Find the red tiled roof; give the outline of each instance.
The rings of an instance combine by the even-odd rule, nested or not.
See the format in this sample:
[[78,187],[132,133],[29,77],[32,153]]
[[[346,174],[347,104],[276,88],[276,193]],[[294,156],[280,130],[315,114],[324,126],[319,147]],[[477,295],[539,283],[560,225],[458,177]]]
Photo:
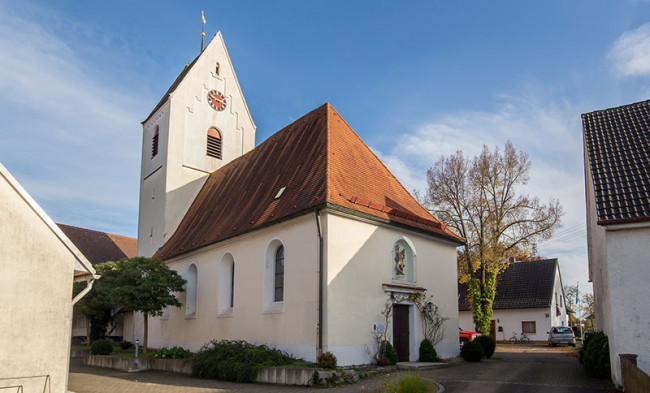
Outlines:
[[92,264],[101,263],[108,261],[116,261],[125,258],[135,257],[137,254],[137,239],[118,235],[112,234],[61,224],[56,224],[79,250]]
[[[276,133],[253,150],[211,174],[174,234],[155,256],[166,259],[294,216],[327,206],[378,218],[394,224],[410,227],[461,244],[463,239],[444,226],[415,200],[334,109],[331,105],[325,104]],[[284,192],[276,200],[276,195],[284,187]]]

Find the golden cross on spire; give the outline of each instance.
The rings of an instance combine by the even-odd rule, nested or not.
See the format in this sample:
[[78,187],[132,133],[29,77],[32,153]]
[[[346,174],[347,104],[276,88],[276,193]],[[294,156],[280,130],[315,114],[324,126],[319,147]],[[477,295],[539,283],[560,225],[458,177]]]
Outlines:
[[204,29],[206,21],[205,19],[203,9],[202,12],[202,22],[201,45],[201,53],[204,49],[204,40],[205,34]]

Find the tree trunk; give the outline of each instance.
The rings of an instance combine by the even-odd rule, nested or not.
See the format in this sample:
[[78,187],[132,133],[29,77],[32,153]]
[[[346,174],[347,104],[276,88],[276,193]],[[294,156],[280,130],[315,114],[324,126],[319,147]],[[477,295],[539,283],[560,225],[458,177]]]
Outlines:
[[90,319],[88,316],[84,315],[85,319],[86,331],[86,345],[90,345],[90,334],[91,328],[90,323]]
[[146,313],[144,313],[144,330],[143,349],[143,353],[147,354],[148,338],[148,314]]

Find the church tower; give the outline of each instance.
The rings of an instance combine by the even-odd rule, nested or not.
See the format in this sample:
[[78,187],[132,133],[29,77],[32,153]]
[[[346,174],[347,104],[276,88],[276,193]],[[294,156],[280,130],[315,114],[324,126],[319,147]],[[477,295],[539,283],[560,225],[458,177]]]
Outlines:
[[205,182],[209,174],[254,148],[256,128],[245,101],[221,34],[219,31],[204,50],[192,62],[187,65],[143,123],[143,135],[138,230],[138,255],[150,257],[171,237]]

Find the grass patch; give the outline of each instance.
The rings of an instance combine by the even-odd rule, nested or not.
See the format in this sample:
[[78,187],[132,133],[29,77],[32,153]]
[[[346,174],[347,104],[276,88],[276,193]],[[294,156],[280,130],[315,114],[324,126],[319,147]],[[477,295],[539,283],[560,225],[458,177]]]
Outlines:
[[[125,358],[135,358],[135,353],[133,350],[132,352],[114,353],[111,355],[113,356]],[[146,354],[141,351],[139,351],[138,357],[140,358],[151,357],[155,357],[157,351],[150,351]]]
[[500,360],[504,359],[502,357],[493,355],[493,356],[490,357],[490,359],[496,360]]
[[377,393],[432,393],[437,392],[437,387],[424,380],[419,374],[407,373],[409,374],[401,375],[396,381],[388,377],[384,381],[379,387],[374,390]]
[[318,367],[315,363],[301,362],[298,362],[294,363],[288,364],[281,366],[284,368],[318,368]]

